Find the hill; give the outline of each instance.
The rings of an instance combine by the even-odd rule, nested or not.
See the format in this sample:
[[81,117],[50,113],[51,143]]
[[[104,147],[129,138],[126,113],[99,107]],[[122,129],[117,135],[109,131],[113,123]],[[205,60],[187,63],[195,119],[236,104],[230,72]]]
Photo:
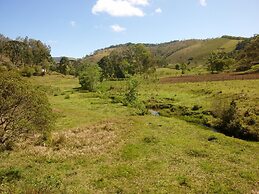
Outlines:
[[[234,50],[239,42],[243,39],[239,37],[222,36],[221,38],[210,39],[202,40],[198,39],[194,39],[178,41],[179,40],[158,44],[145,44],[151,51],[155,56],[165,59],[168,64],[173,64],[187,62],[191,58],[193,59],[192,66],[204,65],[206,62],[206,57],[213,51],[220,49],[226,52],[230,52]],[[128,44],[123,44],[102,49],[96,51],[91,55],[86,58],[92,62],[98,62],[101,58],[110,54],[114,50],[129,46],[132,43],[126,43]]]

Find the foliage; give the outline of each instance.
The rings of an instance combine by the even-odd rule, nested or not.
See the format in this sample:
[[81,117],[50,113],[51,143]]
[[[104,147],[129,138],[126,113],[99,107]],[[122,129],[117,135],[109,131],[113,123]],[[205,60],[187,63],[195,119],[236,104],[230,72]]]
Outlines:
[[[50,47],[44,44],[40,41],[38,40],[30,39],[27,37],[23,38],[19,37],[15,40],[11,40],[2,36],[0,38],[0,63],[4,63],[4,60],[9,60],[10,63],[16,68],[25,68],[29,67],[33,68],[38,66],[47,70],[53,61],[50,54]],[[26,75],[27,77],[30,73],[29,74],[23,72],[21,73]],[[10,69],[9,66],[6,68]]]
[[236,50],[237,50],[237,54],[236,59],[239,61],[237,69],[239,71],[244,71],[250,69],[252,66],[257,64],[258,62],[259,64],[259,35],[255,35],[254,37],[243,41],[238,44]]
[[45,94],[38,90],[17,75],[17,74],[10,72],[0,73],[0,142],[3,149],[4,149],[17,140],[22,137],[32,132],[38,131],[43,134],[47,134],[50,129],[52,125],[53,117],[51,108],[47,98]]
[[[219,48],[224,48],[226,52],[232,52],[235,48],[237,44],[241,40],[235,39],[219,38],[210,39],[202,40],[196,39],[177,41],[173,41],[164,43],[156,44],[144,44],[144,46],[150,50],[153,60],[155,67],[163,67],[168,64],[186,63],[191,57],[193,60],[190,66],[206,66],[206,59],[210,54],[210,53]],[[85,57],[93,62],[98,62],[102,58],[109,55],[113,52],[119,52],[133,45],[132,43],[126,43],[128,44],[119,45],[99,50],[92,55]]]
[[68,75],[69,73],[70,68],[69,65],[70,65],[69,63],[69,59],[66,57],[62,57],[59,64],[58,63],[57,71],[61,73],[61,74]]
[[182,69],[182,74],[186,74],[185,73],[187,69],[188,65],[187,63],[181,63],[180,66],[181,71]]
[[23,67],[21,71],[21,75],[25,77],[30,77],[35,74],[35,69],[32,67],[26,66],[24,67]]
[[221,132],[229,136],[233,136],[237,138],[249,140],[254,140],[258,141],[259,139],[259,134],[251,129],[248,125],[253,125],[256,123],[255,122],[252,118],[246,119],[251,113],[247,112],[243,116],[238,109],[237,104],[234,100],[229,104],[231,105],[220,107],[216,107],[216,112],[215,110],[216,115],[218,118],[218,120],[216,124],[216,128]]
[[234,63],[233,59],[228,56],[228,54],[223,51],[218,51],[216,52],[212,52],[210,56],[208,58],[208,70],[212,72],[212,73],[217,72],[221,72],[226,69],[229,68],[230,65]]
[[81,86],[82,89],[90,91],[95,91],[98,84],[100,80],[100,71],[98,65],[89,65],[84,68],[84,71],[81,72],[79,76],[79,82]]
[[138,93],[137,92],[137,88],[139,84],[139,82],[135,79],[131,78],[127,83],[127,90],[125,94],[125,104],[134,104],[132,103],[136,102]]
[[129,77],[129,75],[142,74],[146,72],[155,65],[150,52],[144,45],[140,44],[135,44],[137,45],[131,45],[125,48],[113,52],[108,56],[103,57],[98,63],[98,64],[102,70],[102,77],[106,79],[117,78],[122,78]]
[[180,65],[182,64],[177,63],[175,66],[175,68],[176,70],[180,70]]

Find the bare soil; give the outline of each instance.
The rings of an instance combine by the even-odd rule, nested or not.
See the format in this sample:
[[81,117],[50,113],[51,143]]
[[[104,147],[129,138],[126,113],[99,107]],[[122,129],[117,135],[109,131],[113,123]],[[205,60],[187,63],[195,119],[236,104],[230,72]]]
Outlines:
[[213,74],[195,75],[190,75],[184,76],[186,75],[174,77],[168,77],[160,79],[160,82],[163,83],[175,83],[194,82],[199,82],[216,81],[235,80],[246,80],[259,79],[259,73],[247,74],[228,73],[223,73],[219,74]]

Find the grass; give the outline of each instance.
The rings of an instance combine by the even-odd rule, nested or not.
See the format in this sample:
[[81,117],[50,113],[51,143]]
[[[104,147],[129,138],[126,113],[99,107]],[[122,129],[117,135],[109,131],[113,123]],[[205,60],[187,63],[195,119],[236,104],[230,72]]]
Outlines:
[[[257,193],[259,176],[258,164],[259,158],[259,142],[249,142],[229,137],[193,123],[187,122],[177,117],[161,117],[151,115],[139,116],[135,114],[136,110],[131,107],[126,107],[119,103],[114,103],[106,96],[107,92],[113,93],[123,91],[126,82],[106,82],[101,85],[98,93],[86,93],[79,90],[78,80],[72,77],[65,77],[57,75],[34,77],[32,81],[43,86],[49,93],[49,98],[54,110],[58,114],[56,127],[53,132],[52,141],[49,146],[42,146],[29,143],[20,146],[14,151],[0,153],[0,175],[2,182],[0,186],[0,193]],[[239,97],[239,104],[243,107],[258,107],[259,80],[170,84],[160,84],[154,80],[154,82],[143,81],[139,88],[139,99],[145,101],[152,98],[176,105],[185,106],[191,108],[195,105],[202,106],[201,110],[208,110],[212,105],[213,100],[220,98],[226,98]],[[58,92],[54,96],[55,88]],[[66,94],[70,97],[65,99]]]
[[[206,59],[210,53],[218,49],[224,49],[225,52],[230,52],[234,50],[237,44],[241,40],[236,40],[224,38],[214,38],[216,39],[197,40],[193,39],[159,44],[155,45],[146,45],[152,52],[157,54],[158,56],[165,57],[168,63],[171,64],[183,63],[187,63],[189,58],[193,56],[193,60],[190,66],[193,67],[197,67],[201,66],[203,69],[206,64]],[[126,45],[120,45],[114,48],[106,48],[97,52],[87,58],[89,59],[87,60],[97,63],[101,58],[110,54],[114,50],[119,49]]]

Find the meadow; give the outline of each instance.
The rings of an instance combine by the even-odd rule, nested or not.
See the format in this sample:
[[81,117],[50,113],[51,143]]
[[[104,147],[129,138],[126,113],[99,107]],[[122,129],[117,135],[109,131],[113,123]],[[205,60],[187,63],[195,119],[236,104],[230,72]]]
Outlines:
[[[258,142],[246,141],[226,136],[199,122],[197,115],[203,118],[210,117],[204,114],[217,106],[219,101],[235,99],[241,109],[253,108],[258,110],[259,80],[240,80],[209,82],[185,83],[160,83],[159,78],[176,74],[174,69],[160,69],[155,77],[144,79],[139,77],[138,99],[151,109],[159,112],[159,116],[150,113],[142,115],[139,109],[133,106],[124,106],[118,99],[122,97],[127,85],[126,81],[106,81],[101,84],[97,92],[88,92],[80,90],[80,86],[77,78],[56,74],[30,78],[30,81],[39,86],[48,93],[49,99],[56,116],[56,124],[49,141],[43,144],[32,137],[25,142],[21,142],[14,151],[0,153],[0,193],[259,193],[259,146]],[[167,107],[183,108],[188,114],[182,115],[169,113]],[[193,109],[198,106],[198,110]],[[195,110],[199,114],[194,114]]]

